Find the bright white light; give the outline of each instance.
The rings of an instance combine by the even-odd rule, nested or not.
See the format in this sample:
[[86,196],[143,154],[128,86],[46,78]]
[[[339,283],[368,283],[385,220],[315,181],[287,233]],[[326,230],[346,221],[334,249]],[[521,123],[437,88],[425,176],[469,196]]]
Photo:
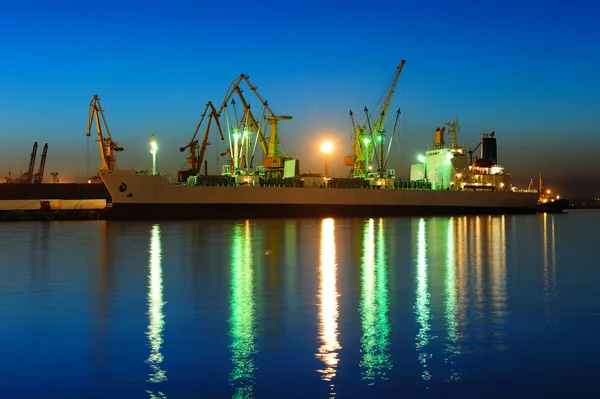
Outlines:
[[328,154],[332,152],[334,148],[333,143],[329,141],[323,142],[320,149],[322,153]]

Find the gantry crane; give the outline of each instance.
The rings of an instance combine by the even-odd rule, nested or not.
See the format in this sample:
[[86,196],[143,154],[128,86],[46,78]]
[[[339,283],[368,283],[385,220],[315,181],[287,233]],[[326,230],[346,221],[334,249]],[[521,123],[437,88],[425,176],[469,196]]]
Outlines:
[[[256,86],[251,83],[247,75],[242,74],[232,81],[226,95],[218,112],[219,117],[236,92],[244,108],[244,113],[246,120],[245,124],[255,134],[264,154],[262,161],[262,165],[270,176],[283,175],[283,171],[285,160],[289,158],[281,148],[278,135],[278,122],[281,120],[288,120],[293,118],[291,116],[283,115],[276,115],[265,100],[259,94]],[[256,119],[250,109],[250,105],[243,95],[240,85],[244,80],[256,96],[268,114],[260,119],[266,119],[269,130],[269,135],[267,139],[261,125]]]
[[[88,116],[88,128],[86,136],[91,136],[91,130],[94,118],[98,135],[97,140],[99,144],[101,160],[102,160],[102,169],[107,170],[115,170],[115,159],[114,152],[123,151],[123,147],[118,146],[116,142],[113,141],[103,113],[105,111],[101,108],[100,99],[96,93],[89,105]],[[101,118],[106,133],[106,137],[103,136],[102,128],[100,118]]]
[[[376,114],[375,124],[371,125],[369,111],[367,107],[364,108],[367,120],[365,125],[357,125],[354,120],[353,111],[350,112],[354,133],[353,148],[354,152],[353,157],[353,167],[351,171],[351,177],[358,178],[367,178],[369,175],[369,167],[372,161],[376,159],[378,163],[378,168],[379,176],[383,177],[385,170],[386,156],[384,160],[385,126],[386,119],[405,60],[401,60],[392,79],[392,81],[382,102]],[[397,115],[401,113],[398,110]]]
[[34,175],[34,183],[42,183],[43,181],[43,177],[44,173],[47,154],[48,148],[48,144],[44,143],[43,151],[42,153],[39,170],[38,173]]
[[[187,177],[197,175],[200,173],[200,169],[203,161],[206,148],[209,143],[209,133],[212,121],[214,120],[220,135],[220,139],[224,141],[224,138],[217,111],[210,100],[206,105],[205,109],[201,116],[200,120],[189,143],[179,149],[182,152],[189,148],[189,155],[188,159],[189,163],[189,169],[186,171],[181,170],[178,175],[178,180],[182,182],[187,180]],[[196,136],[203,122],[206,115],[210,110],[203,140],[199,148],[198,147],[198,140],[196,140]]]

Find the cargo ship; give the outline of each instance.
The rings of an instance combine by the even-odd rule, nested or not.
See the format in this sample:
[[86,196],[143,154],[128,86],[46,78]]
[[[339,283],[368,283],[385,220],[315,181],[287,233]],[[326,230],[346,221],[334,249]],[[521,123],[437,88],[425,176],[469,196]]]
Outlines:
[[[111,201],[103,215],[107,219],[185,219],[289,217],[338,217],[353,216],[368,217],[414,215],[448,215],[538,212],[538,190],[520,190],[511,184],[511,176],[498,161],[495,133],[483,134],[479,144],[472,151],[458,145],[458,118],[435,130],[434,144],[418,157],[419,162],[411,166],[409,180],[397,179],[395,169],[386,168],[400,113],[398,109],[393,130],[389,134],[384,126],[405,59],[396,68],[384,97],[373,114],[366,107],[360,120],[350,111],[353,129],[352,154],[343,161],[350,169],[347,177],[333,178],[325,174],[301,174],[299,160],[289,156],[279,147],[278,123],[293,117],[275,114],[270,105],[257,93],[257,88],[244,73],[232,82],[219,108],[208,102],[191,140],[179,151],[189,150],[189,170],[180,171],[176,183],[158,174],[155,167],[157,146],[154,135],[150,145],[153,158],[153,171],[117,170],[113,151],[123,150],[109,137],[103,137],[98,123],[98,138],[103,166],[98,172],[110,195]],[[227,150],[220,155],[229,157],[219,175],[208,175],[205,161],[203,174],[200,169],[209,137],[211,122],[217,127],[221,140],[228,139]],[[244,82],[262,105],[262,116],[255,116],[256,107],[252,108],[241,87]],[[258,146],[263,152],[261,164],[253,166],[254,152]],[[204,120],[208,121],[202,143],[195,138]],[[92,103],[98,105],[89,115],[101,116],[102,112],[96,95]],[[238,96],[242,109],[237,111],[234,96]],[[481,156],[472,157],[480,146]],[[226,125],[226,136],[221,127]]]
[[[285,159],[282,177],[268,176],[261,167],[249,174],[225,173],[217,176],[201,175],[190,176],[185,182],[173,183],[163,176],[147,171],[121,170],[100,170],[100,176],[108,190],[112,200],[104,214],[105,219],[185,219],[301,217],[365,217],[421,215],[507,214],[537,213],[538,190],[519,190],[510,183],[511,175],[497,162],[496,139],[494,133],[481,136],[481,157],[472,158],[473,151],[466,151],[457,144],[454,130],[452,145],[445,145],[443,128],[435,131],[435,144],[419,157],[419,163],[412,165],[409,180],[396,179],[394,169],[370,173],[364,162],[358,162],[348,178],[331,178],[321,175],[297,174],[298,160]],[[457,124],[449,123],[452,128],[457,130]]]

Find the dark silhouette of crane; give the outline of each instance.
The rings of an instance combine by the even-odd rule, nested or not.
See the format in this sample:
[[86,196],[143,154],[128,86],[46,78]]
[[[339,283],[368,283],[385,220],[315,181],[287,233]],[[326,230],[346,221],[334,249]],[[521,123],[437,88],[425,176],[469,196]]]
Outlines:
[[48,144],[44,142],[44,145],[40,163],[39,171],[33,177],[33,182],[36,183],[42,183],[43,181],[43,177],[44,173],[47,154],[48,148]]

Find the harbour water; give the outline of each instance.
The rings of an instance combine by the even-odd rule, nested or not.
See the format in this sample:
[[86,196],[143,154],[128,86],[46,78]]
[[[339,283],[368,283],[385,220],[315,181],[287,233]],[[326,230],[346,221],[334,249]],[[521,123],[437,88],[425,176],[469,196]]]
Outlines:
[[600,327],[598,244],[600,211],[579,210],[563,214],[375,219],[326,219],[157,222],[29,222],[0,224],[0,357],[2,361],[0,388],[2,398],[216,398],[241,397],[324,398],[436,397],[596,397]]

